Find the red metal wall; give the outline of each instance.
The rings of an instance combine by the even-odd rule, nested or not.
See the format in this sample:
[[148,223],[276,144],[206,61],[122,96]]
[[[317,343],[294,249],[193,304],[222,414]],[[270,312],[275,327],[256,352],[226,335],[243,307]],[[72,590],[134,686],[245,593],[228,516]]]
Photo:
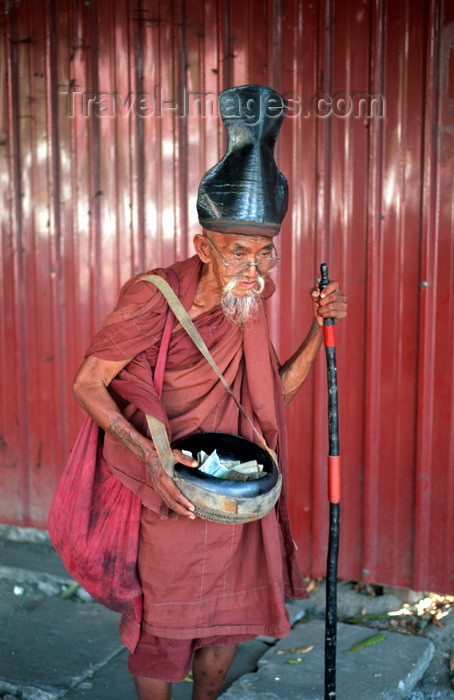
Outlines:
[[[114,303],[119,287],[131,274],[188,255],[197,226],[195,199],[199,177],[224,151],[224,127],[216,116],[181,117],[183,91],[217,93],[230,85],[253,82],[268,84],[300,101],[305,111],[286,119],[280,136],[278,160],[291,185],[290,208],[280,240],[283,262],[272,317],[273,336],[283,359],[298,346],[310,322],[308,291],[323,259],[350,295],[350,316],[338,329],[343,490],[340,576],[453,593],[453,388],[453,280],[454,6],[444,1],[290,0],[138,1],[0,0],[1,30],[0,66],[1,339],[0,519],[4,522],[44,527],[49,502],[82,416],[70,395],[70,384],[89,338]],[[324,574],[327,535],[325,371],[323,357],[289,411],[292,469],[291,512],[303,570],[317,576]],[[343,114],[339,94],[376,93],[384,96],[385,118]],[[74,115],[68,102],[69,85],[76,92],[92,92],[107,100],[88,112],[76,95]],[[312,97],[321,91],[334,99],[335,113],[323,118],[311,112]],[[138,116],[139,93],[149,94],[145,107],[158,106]],[[115,92],[118,114],[111,111]]]

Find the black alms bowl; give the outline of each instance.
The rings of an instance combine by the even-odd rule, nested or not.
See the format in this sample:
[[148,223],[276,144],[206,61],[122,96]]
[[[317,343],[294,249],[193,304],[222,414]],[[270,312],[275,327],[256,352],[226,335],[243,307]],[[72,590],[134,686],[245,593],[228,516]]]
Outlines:
[[[214,504],[212,497],[219,499],[220,509],[223,509],[223,496],[229,503],[232,499],[238,502],[238,515],[243,507],[252,512],[250,519],[256,519],[269,511],[268,503],[275,503],[279,494],[281,482],[281,474],[271,457],[262,447],[246,439],[236,435],[224,433],[210,432],[193,434],[174,443],[173,448],[190,451],[196,459],[199,451],[203,451],[210,455],[216,448],[219,457],[243,462],[256,459],[262,465],[267,475],[257,480],[245,481],[238,481],[223,479],[208,475],[197,469],[175,464],[175,480],[180,489],[190,498],[191,494],[191,487],[196,488],[198,493],[206,493],[212,509]],[[225,522],[232,522],[232,516],[229,515]],[[181,486],[188,486],[189,492]],[[207,517],[200,511],[201,517]],[[257,517],[252,517],[253,511]],[[252,509],[252,500],[255,505]]]

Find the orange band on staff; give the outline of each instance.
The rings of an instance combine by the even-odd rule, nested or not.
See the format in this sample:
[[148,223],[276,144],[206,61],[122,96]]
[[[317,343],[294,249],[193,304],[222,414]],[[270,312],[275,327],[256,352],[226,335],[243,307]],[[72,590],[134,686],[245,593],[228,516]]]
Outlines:
[[336,346],[335,337],[335,329],[334,325],[324,325],[323,328],[324,339],[324,343],[325,347],[334,347]]
[[328,456],[328,494],[329,502],[334,503],[340,503],[341,495],[340,470],[340,456]]

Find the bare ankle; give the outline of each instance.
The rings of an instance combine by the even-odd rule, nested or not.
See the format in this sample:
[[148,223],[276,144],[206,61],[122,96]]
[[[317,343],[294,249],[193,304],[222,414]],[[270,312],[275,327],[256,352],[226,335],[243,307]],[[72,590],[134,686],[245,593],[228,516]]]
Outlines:
[[171,696],[172,684],[168,682],[150,678],[134,676],[134,681],[138,700],[171,700]]

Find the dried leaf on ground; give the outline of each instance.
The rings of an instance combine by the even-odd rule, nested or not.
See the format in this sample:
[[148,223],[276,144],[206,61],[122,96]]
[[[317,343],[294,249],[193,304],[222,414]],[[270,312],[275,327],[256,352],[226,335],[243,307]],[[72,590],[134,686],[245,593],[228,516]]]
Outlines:
[[380,633],[364,640],[354,645],[344,653],[349,653],[358,651],[366,647],[368,647],[384,641],[385,637],[384,633]]
[[389,617],[387,613],[378,613],[376,614],[366,614],[362,615],[343,619],[343,623],[344,622],[351,624],[359,624],[363,622],[373,621],[378,620],[388,620],[389,622]]
[[358,592],[368,596],[374,598],[383,594],[383,586],[377,584],[373,584],[360,582],[356,582],[354,586],[354,590]]
[[75,582],[71,582],[73,583],[69,584],[65,591],[62,592],[59,597],[64,600],[68,599],[75,595],[79,587],[79,583]]
[[307,576],[305,578],[304,576],[304,581],[307,591],[310,595],[313,591],[318,587],[319,583],[324,579]]
[[449,669],[452,674],[454,673],[454,651],[451,651],[450,654],[450,664]]
[[314,648],[314,644],[310,644],[305,646],[291,649],[280,650],[276,651],[277,656],[278,655],[287,654],[306,653],[312,651]]

